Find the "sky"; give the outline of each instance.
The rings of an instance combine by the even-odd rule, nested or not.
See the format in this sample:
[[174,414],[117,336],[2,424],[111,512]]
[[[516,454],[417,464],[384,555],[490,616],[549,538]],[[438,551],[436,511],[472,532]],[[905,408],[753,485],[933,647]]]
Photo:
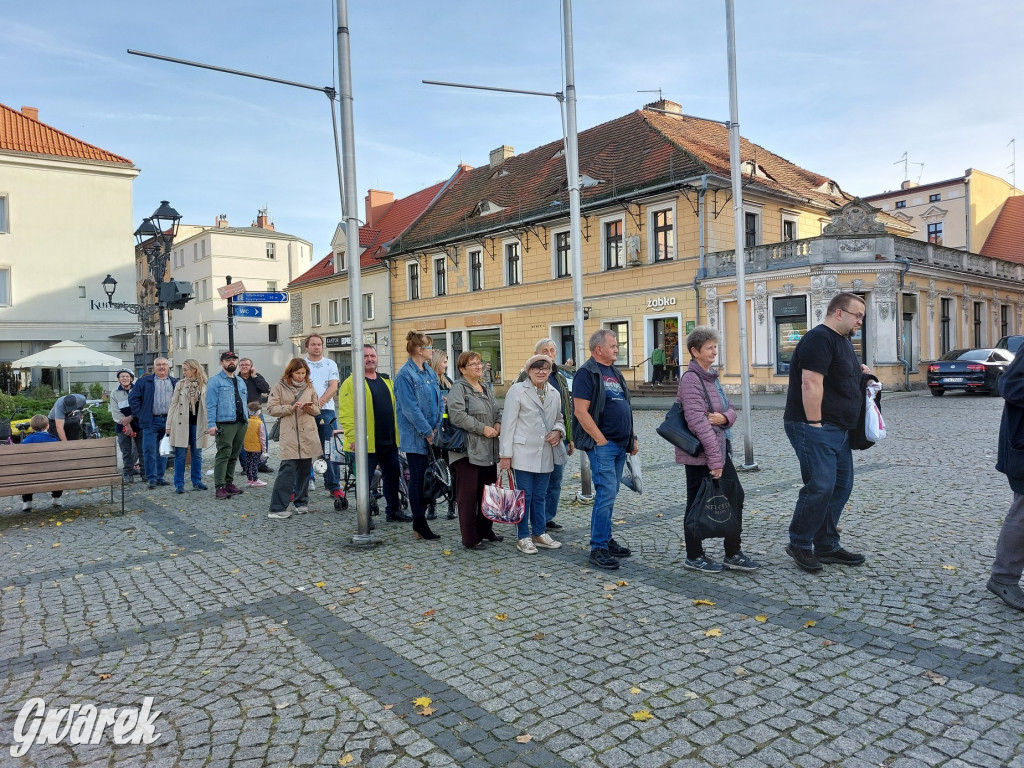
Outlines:
[[[132,160],[141,171],[134,183],[134,219],[139,222],[167,198],[189,224],[211,224],[224,213],[232,226],[247,226],[267,207],[278,230],[312,241],[317,259],[327,254],[341,210],[328,98],[324,94],[128,55],[129,48],[317,85],[337,85],[335,0],[183,0],[167,3],[0,0],[0,104],[37,107],[42,122]],[[1019,185],[1024,185],[1024,86],[1019,55],[1024,46],[1024,16],[1017,0],[917,0],[847,3],[812,0],[735,0],[739,114],[742,135],[792,162],[836,180],[847,193],[866,195],[898,188],[904,177],[926,183],[952,178],[972,167],[1012,181],[1013,139],[1019,139]],[[348,4],[359,217],[368,188],[392,191],[400,198],[451,176],[459,164],[484,165],[493,148],[511,144],[519,154],[561,137],[562,125],[556,99],[426,86],[424,79],[553,92],[564,89],[561,0],[354,0]],[[572,8],[578,124],[580,131],[634,111],[662,94],[696,117],[729,119],[725,0],[576,0]]]

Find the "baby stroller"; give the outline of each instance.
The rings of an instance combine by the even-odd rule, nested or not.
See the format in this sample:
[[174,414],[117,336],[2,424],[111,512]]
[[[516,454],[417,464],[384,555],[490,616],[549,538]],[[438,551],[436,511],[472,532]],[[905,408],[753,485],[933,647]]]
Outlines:
[[[354,495],[356,489],[355,454],[344,450],[344,443],[341,433],[336,433],[332,442],[330,459],[338,469],[339,489],[334,492],[334,507],[338,512],[349,508],[349,497]],[[382,475],[379,465],[370,479],[369,488],[370,492],[369,507],[372,516],[380,515],[377,500],[383,497]],[[403,452],[399,452],[400,469],[399,480],[399,497],[402,510],[409,507],[408,495],[408,486],[409,470],[407,460]]]

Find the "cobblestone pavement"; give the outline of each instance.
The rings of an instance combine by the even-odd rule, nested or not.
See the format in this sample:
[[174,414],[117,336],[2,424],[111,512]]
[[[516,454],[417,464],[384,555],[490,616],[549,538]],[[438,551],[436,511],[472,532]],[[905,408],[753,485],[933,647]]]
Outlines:
[[[823,766],[1024,766],[1024,615],[1012,612],[983,588],[1010,490],[993,468],[1001,400],[950,394],[940,400],[921,393],[885,401],[890,438],[856,457],[857,479],[843,527],[844,544],[869,558],[862,568],[829,567],[817,577],[798,570],[783,550],[799,477],[778,409],[752,411],[755,455],[761,471],[741,475],[747,492],[744,550],[765,565],[757,574],[704,575],[683,570],[682,470],[654,431],[659,412],[637,412],[647,486],[642,497],[622,489],[613,534],[635,554],[611,575],[586,566],[589,510],[564,493],[559,515],[563,548],[528,556],[514,550],[514,535],[480,553],[461,548],[455,521],[438,520],[441,542],[414,541],[408,524],[377,522],[381,547],[348,547],[355,514],[334,512],[321,489],[313,494],[312,513],[281,522],[266,519],[270,488],[251,490],[229,502],[216,502],[211,493],[131,488],[128,515],[118,518],[102,492],[71,493],[66,507],[22,513],[14,499],[0,499],[0,766],[490,766]],[[36,744],[21,758],[10,757],[17,714],[32,696],[50,705],[138,706],[148,695],[159,712],[154,744],[114,744],[108,729],[96,744]],[[579,469],[575,459],[565,475],[569,486]]]

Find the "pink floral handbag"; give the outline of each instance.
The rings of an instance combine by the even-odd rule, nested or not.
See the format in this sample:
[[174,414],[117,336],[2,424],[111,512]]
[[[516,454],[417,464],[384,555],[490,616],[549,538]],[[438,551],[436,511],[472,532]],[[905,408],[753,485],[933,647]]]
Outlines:
[[495,483],[485,485],[482,495],[481,504],[482,514],[488,519],[495,523],[516,525],[521,522],[525,514],[525,491],[515,488],[514,475],[511,470],[500,470]]

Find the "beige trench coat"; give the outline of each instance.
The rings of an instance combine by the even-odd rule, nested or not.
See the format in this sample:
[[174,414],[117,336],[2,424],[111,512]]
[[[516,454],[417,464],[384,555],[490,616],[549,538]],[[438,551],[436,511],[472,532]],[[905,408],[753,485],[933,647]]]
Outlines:
[[[173,447],[189,448],[189,409],[183,393],[184,379],[180,379],[174,388],[166,422],[167,432],[170,436],[170,442]],[[208,437],[206,430],[207,419],[206,398],[206,388],[204,385],[199,396],[196,443],[199,450],[207,447]]]
[[319,402],[313,387],[308,384],[299,397],[299,402],[313,402],[312,414],[292,408],[295,399],[290,387],[283,381],[279,381],[270,391],[266,411],[272,416],[280,420],[279,458],[283,460],[294,459],[314,459],[323,456],[323,448],[320,442],[315,416],[320,414]]

